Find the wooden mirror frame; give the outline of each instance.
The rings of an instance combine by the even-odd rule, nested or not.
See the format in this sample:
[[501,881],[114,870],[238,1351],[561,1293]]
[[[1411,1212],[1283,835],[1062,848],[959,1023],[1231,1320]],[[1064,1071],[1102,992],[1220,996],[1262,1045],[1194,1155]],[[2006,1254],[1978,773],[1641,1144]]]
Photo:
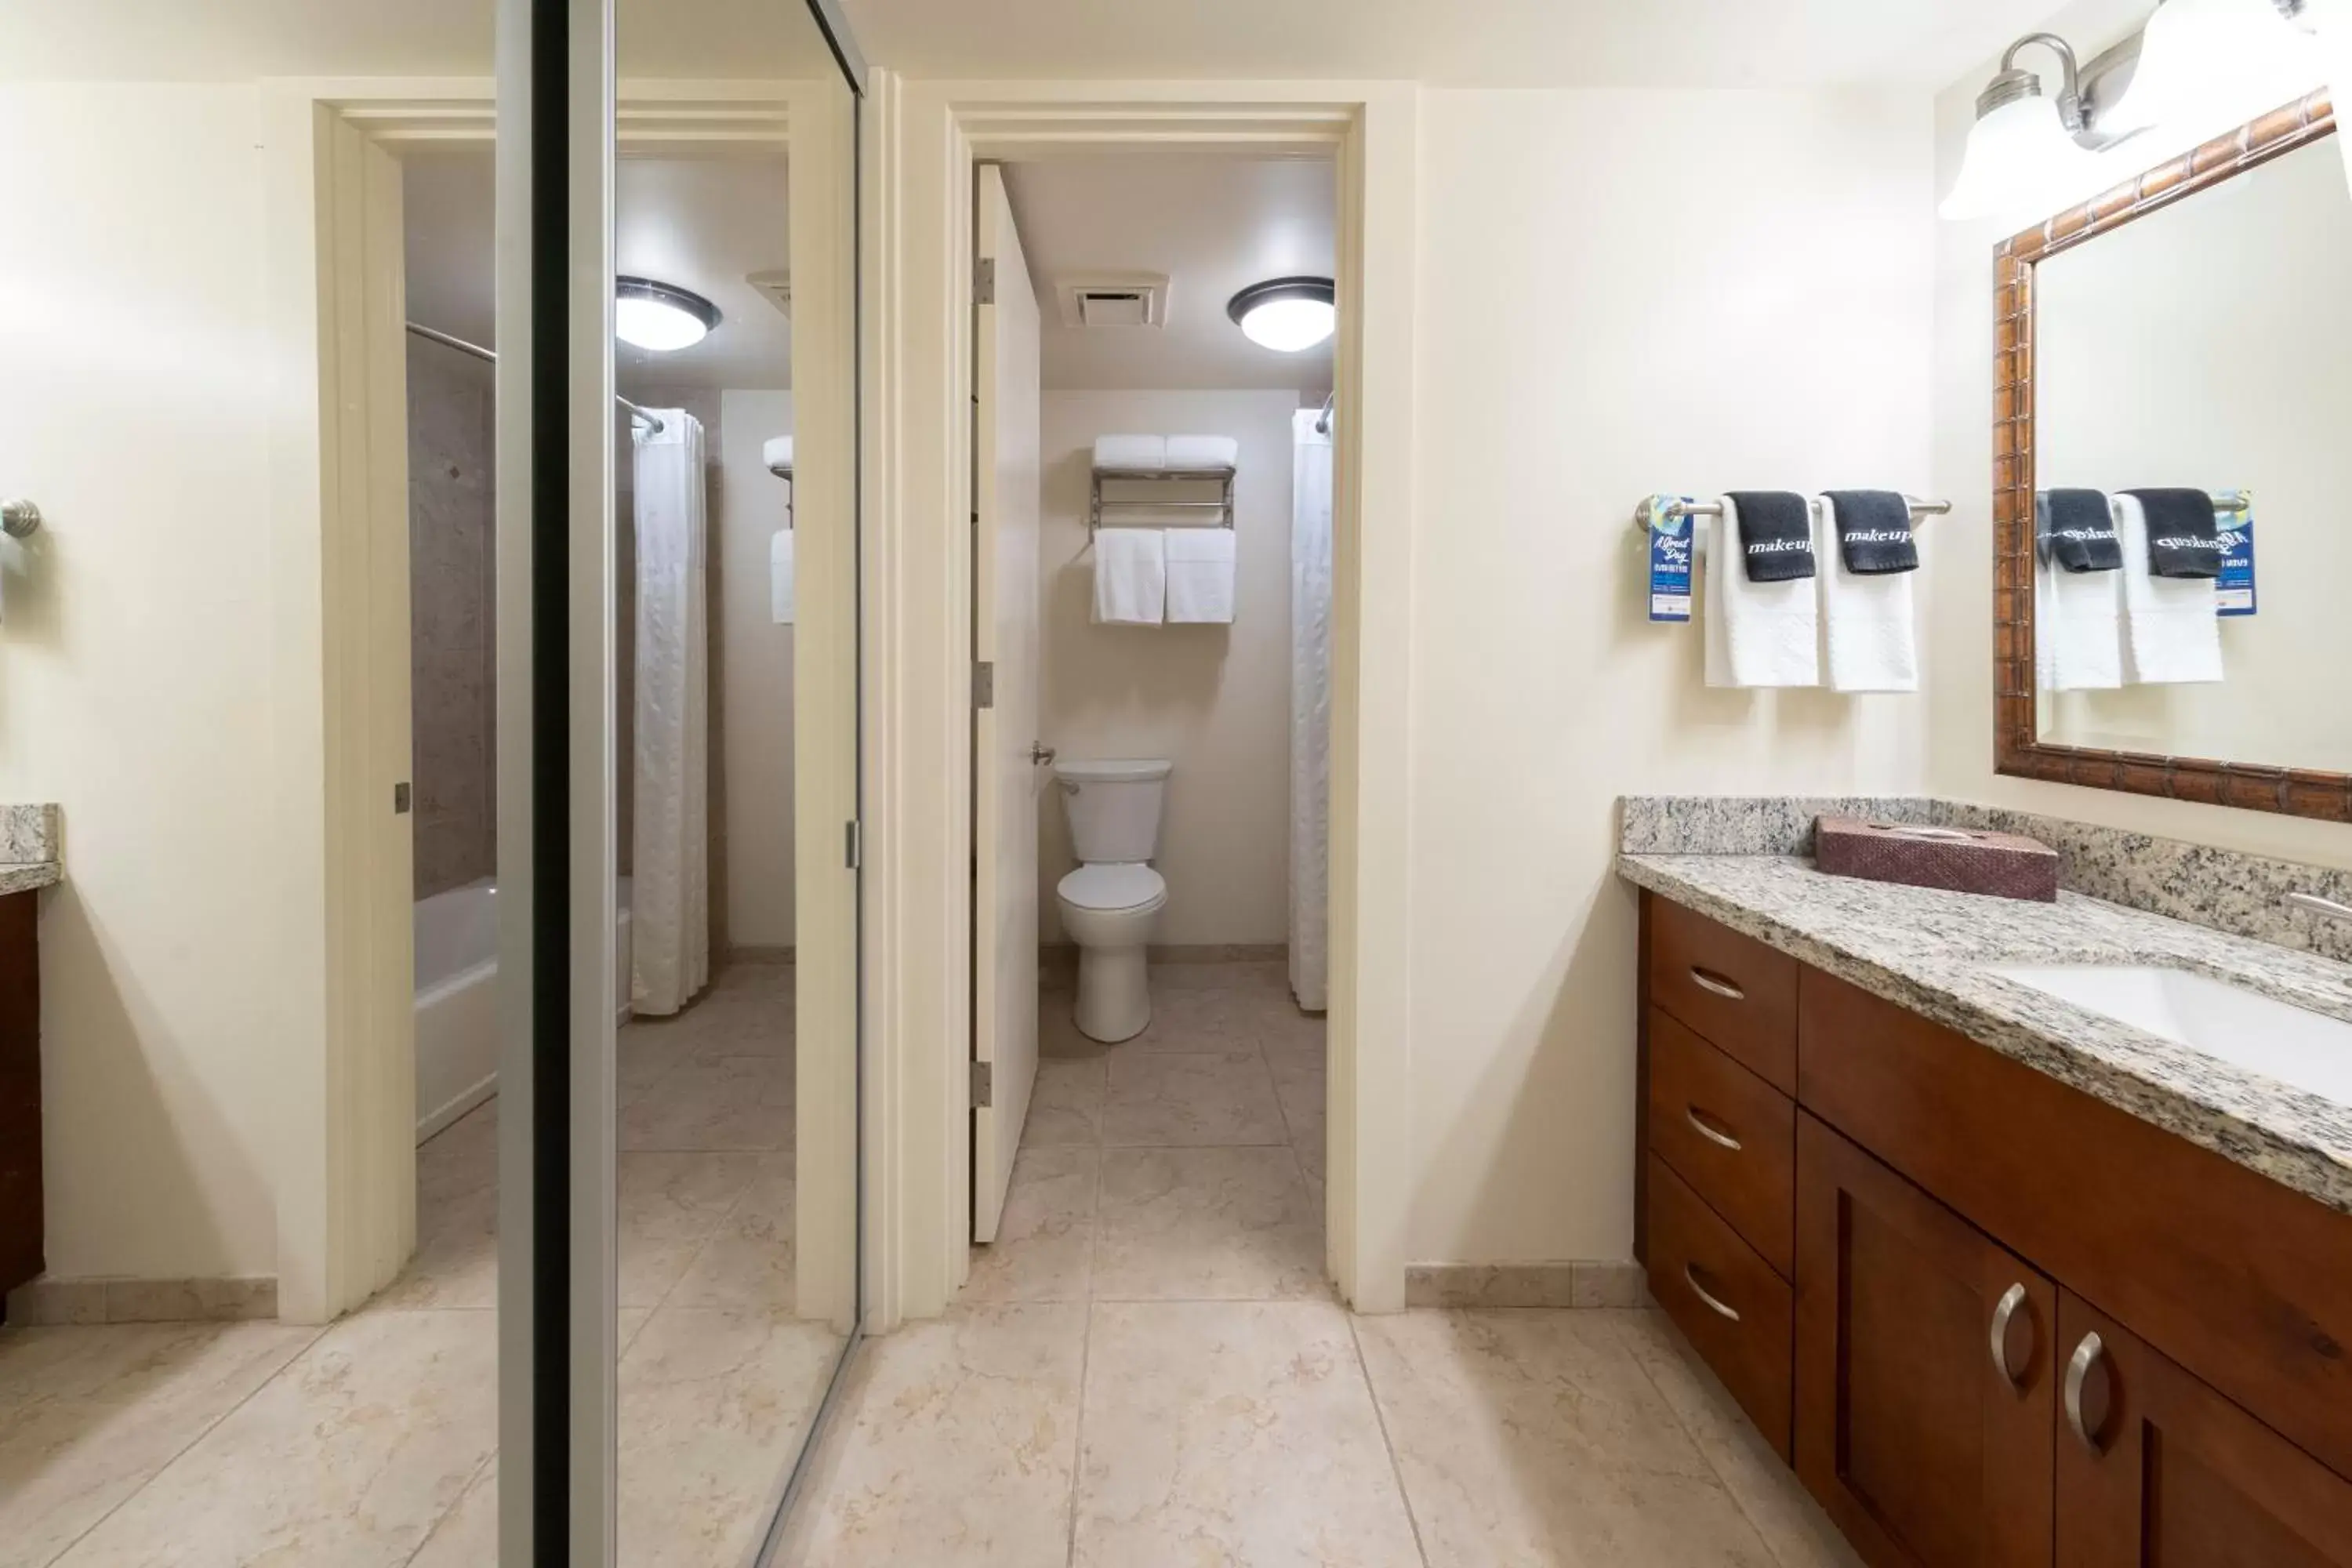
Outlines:
[[1994,703],[1997,773],[2352,823],[2352,774],[2047,743],[2038,737],[2035,645],[2035,535],[2033,279],[2039,262],[2336,132],[2331,100],[2324,89],[2187,153],[2000,244],[1995,251],[1994,497]]

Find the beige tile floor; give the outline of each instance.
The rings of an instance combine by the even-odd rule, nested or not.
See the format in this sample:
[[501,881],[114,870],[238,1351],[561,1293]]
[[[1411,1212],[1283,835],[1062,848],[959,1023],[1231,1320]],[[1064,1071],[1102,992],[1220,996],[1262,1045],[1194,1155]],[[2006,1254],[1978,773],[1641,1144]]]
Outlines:
[[1106,1050],[1069,1028],[1067,994],[1045,994],[1042,1066],[1000,1239],[976,1254],[971,1281],[949,1316],[874,1341],[791,1542],[793,1561],[829,1568],[887,1564],[1076,1568],[1559,1565],[1563,1568],[1850,1568],[1854,1560],[1724,1392],[1654,1310],[1485,1310],[1353,1318],[1323,1282],[1323,1027],[1290,1005],[1278,965],[1156,967],[1154,1026],[1136,1041]]
[[[364,1309],[324,1331],[265,1323],[0,1329],[0,1568],[255,1564],[479,1568],[496,1562],[496,1101],[492,1101],[419,1151],[419,1250],[402,1278]],[[676,1020],[630,1026],[620,1045],[620,1562],[635,1568],[735,1563],[748,1552],[819,1401],[841,1342],[829,1330],[793,1319],[792,970],[743,965],[724,973],[709,996]]]

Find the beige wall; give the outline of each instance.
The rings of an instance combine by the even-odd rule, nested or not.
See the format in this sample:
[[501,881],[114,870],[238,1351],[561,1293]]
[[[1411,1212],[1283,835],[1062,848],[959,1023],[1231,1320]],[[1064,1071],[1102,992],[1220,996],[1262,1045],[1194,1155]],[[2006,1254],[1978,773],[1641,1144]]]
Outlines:
[[[1933,710],[1928,784],[1938,794],[2331,866],[2352,866],[2352,826],[2001,776],[1992,771],[1991,563],[1990,523],[1992,329],[1990,252],[2000,238],[2044,215],[2011,212],[1979,222],[1937,226],[1934,486],[1957,502],[1955,513],[1930,531],[1929,570],[1933,577],[1927,689]],[[1995,67],[1990,60],[1942,89],[1936,100],[1936,185],[1942,191],[1956,174],[1978,91]],[[2054,15],[2050,24],[2091,49],[2102,47],[2138,19],[2127,0],[2085,0]],[[2124,178],[2176,151],[2178,137],[2135,142],[2108,153],[2090,182],[2093,187]]]
[[440,345],[411,338],[407,353],[411,541],[411,635],[415,895],[419,900],[495,875],[496,781],[495,557],[493,544],[493,365]]
[[770,549],[772,533],[785,523],[787,486],[764,466],[764,441],[793,431],[793,395],[789,391],[728,390],[720,395],[722,438],[716,449],[717,531],[712,548],[714,712],[722,716],[727,745],[713,770],[723,777],[723,811],[713,819],[720,837],[713,856],[723,860],[728,940],[739,949],[782,949],[795,942],[793,849],[793,627],[772,623],[770,593]]
[[1921,697],[1713,692],[1702,685],[1699,628],[1648,624],[1630,511],[1644,492],[1751,487],[1928,486],[1932,230],[1930,124],[1925,98],[1858,94],[1430,91],[1422,98],[1412,701],[1411,1060],[1415,1186],[1408,1252],[1414,1262],[1617,1258],[1631,1252],[1635,900],[1612,872],[1615,797],[1642,791],[1907,790],[1923,783],[1926,704]]
[[[1043,399],[1042,626],[1039,737],[1066,758],[1149,756],[1173,760],[1158,864],[1171,890],[1155,940],[1169,944],[1265,944],[1286,941],[1290,669],[1291,417],[1300,400],[1297,392],[1046,391]],[[1087,521],[1093,440],[1117,432],[1225,434],[1241,442],[1236,501],[1238,607],[1232,626],[1121,627],[1092,625]],[[1055,886],[1076,865],[1058,792],[1045,791],[1041,803],[1040,931],[1045,942],[1064,942]]]
[[262,101],[249,87],[89,85],[0,87],[0,204],[11,230],[0,329],[9,346],[0,385],[0,468],[6,489],[38,501],[47,524],[29,548],[8,548],[6,623],[0,639],[0,798],[62,804],[67,882],[41,896],[45,1142],[49,1267],[58,1277],[270,1275],[278,1259],[273,1159],[286,1066],[322,1042],[291,1020],[289,998],[322,984],[294,955],[316,951],[319,908],[292,898],[320,852],[277,811],[288,778],[319,774],[320,758],[279,753],[279,708],[302,689],[272,658],[289,585],[271,547],[269,426],[276,404],[315,385],[316,367],[274,362],[270,287],[259,238],[267,224]]

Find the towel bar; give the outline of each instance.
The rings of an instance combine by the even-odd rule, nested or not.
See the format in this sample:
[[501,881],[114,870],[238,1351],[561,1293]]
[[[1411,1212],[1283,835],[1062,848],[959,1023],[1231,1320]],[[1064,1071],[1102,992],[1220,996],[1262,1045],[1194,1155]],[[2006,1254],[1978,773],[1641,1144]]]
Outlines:
[[11,500],[0,504],[0,526],[10,538],[27,539],[40,529],[42,519],[38,507],[28,500]]
[[[1681,517],[1721,517],[1724,510],[1719,502],[1691,502],[1666,500],[1660,504],[1662,497],[1645,497],[1636,507],[1633,521],[1634,531],[1645,535],[1654,530],[1660,521]],[[1949,500],[1919,499],[1906,495],[1904,499],[1910,511],[1915,532],[1926,516],[1948,514],[1953,508]]]
[[[1105,508],[1146,509],[1155,510],[1213,510],[1219,513],[1218,525],[1231,530],[1234,525],[1234,482],[1237,470],[1231,467],[1210,468],[1097,468],[1092,470],[1088,527],[1090,535],[1103,525]],[[1221,498],[1214,500],[1106,500],[1102,492],[1106,479],[1116,481],[1172,482],[1215,482],[1221,485]]]

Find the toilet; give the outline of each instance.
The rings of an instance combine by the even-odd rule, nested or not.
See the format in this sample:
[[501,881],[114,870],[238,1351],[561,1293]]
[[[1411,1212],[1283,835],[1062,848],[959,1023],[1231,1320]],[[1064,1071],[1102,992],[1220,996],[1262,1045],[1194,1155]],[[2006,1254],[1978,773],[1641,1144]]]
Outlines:
[[1076,1024],[1084,1036],[1107,1044],[1125,1041],[1142,1032],[1150,1020],[1147,947],[1168,896],[1164,879],[1147,863],[1156,855],[1165,784],[1173,764],[1166,760],[1076,760],[1057,763],[1055,771],[1079,867],[1060,880],[1056,895],[1064,927],[1080,951]]

